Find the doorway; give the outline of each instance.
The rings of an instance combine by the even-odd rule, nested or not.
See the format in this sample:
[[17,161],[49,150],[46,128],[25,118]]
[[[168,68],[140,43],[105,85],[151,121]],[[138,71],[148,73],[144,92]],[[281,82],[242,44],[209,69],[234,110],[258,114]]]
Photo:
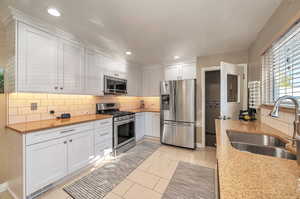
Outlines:
[[205,74],[205,139],[205,146],[211,146],[215,147],[216,143],[215,118],[216,119],[220,117],[220,91],[221,87],[220,82],[220,70],[216,70],[214,71],[206,71]]

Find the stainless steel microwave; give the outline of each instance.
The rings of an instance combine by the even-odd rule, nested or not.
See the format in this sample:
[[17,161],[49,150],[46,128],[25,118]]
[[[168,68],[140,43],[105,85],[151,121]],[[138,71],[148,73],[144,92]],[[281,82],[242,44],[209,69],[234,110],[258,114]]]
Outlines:
[[104,75],[104,94],[109,95],[122,95],[127,94],[127,80],[125,79],[118,78]]

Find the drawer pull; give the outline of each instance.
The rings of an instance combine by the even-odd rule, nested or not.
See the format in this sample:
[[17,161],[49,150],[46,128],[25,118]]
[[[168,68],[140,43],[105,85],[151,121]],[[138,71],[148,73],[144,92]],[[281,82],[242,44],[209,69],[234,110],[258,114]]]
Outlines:
[[104,136],[110,134],[108,133],[102,133],[104,134],[99,134],[100,136]]
[[67,144],[67,141],[64,141],[63,144]]
[[67,130],[59,132],[62,134],[74,131],[74,129],[70,129],[72,130]]
[[74,140],[70,139],[69,142],[72,142]]
[[99,123],[102,125],[110,124],[110,122],[102,122],[104,123]]

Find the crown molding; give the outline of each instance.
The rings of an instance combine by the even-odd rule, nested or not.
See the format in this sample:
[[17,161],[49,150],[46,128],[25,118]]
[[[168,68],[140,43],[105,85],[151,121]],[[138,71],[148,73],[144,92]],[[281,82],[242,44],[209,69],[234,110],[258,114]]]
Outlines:
[[9,6],[8,9],[9,9],[9,13],[7,17],[5,17],[2,21],[5,26],[6,26],[12,22],[13,21],[24,23],[33,27],[49,33],[53,34],[58,37],[66,40],[78,42],[78,43],[82,44],[82,42],[75,36],[74,35],[54,26],[47,23],[41,20],[26,14],[19,10],[13,7]]

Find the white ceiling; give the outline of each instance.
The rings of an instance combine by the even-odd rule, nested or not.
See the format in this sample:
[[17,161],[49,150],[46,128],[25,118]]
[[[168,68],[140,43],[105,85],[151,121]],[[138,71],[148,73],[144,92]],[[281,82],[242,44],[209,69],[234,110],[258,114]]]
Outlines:
[[[279,5],[282,0],[1,0],[2,2],[10,5],[32,16],[40,19],[57,26],[68,32],[72,33],[86,43],[95,44],[108,52],[124,56],[124,52],[129,49],[134,54],[126,57],[130,60],[143,65],[147,65],[158,64],[171,61],[175,55],[185,58],[247,49],[272,14]],[[47,15],[47,7],[55,7],[61,11],[62,16],[58,18]]]

